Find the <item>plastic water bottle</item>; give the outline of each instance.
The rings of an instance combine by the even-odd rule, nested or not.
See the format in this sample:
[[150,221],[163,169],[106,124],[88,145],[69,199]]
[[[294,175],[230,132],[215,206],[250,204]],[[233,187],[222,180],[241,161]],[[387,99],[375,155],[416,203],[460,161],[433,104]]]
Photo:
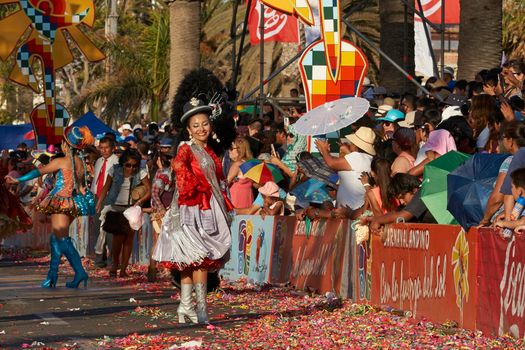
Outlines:
[[[522,216],[523,211],[525,207],[525,198],[521,196],[517,199],[511,214],[514,219],[515,220],[516,220]],[[502,236],[507,239],[511,238],[513,233],[513,229],[505,228],[502,232]]]

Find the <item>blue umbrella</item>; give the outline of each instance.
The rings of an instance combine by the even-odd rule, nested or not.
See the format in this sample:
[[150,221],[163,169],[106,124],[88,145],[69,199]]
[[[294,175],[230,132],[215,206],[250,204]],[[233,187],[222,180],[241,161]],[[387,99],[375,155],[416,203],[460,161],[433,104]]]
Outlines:
[[291,194],[296,197],[296,205],[304,208],[308,206],[310,202],[310,197],[312,193],[318,190],[322,190],[327,191],[326,184],[323,182],[312,178],[298,185],[290,191],[290,195]]
[[448,201],[447,208],[461,226],[467,230],[472,226],[478,225],[483,217],[488,199],[492,191],[502,163],[509,155],[505,154],[476,154],[465,162],[464,164],[447,175],[447,183]]

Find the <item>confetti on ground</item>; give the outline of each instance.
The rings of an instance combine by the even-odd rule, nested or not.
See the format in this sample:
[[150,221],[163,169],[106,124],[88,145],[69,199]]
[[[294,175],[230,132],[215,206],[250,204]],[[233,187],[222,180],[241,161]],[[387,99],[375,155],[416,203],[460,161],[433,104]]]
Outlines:
[[[183,344],[191,344],[190,348],[199,349],[330,349],[361,348],[407,348],[430,349],[472,348],[495,349],[524,349],[525,341],[506,336],[496,338],[486,337],[480,332],[458,329],[452,322],[441,325],[424,320],[417,320],[398,315],[364,304],[357,304],[328,296],[313,296],[287,288],[267,288],[263,291],[241,282],[234,285],[224,285],[220,291],[207,295],[212,317],[210,326],[194,326],[194,334],[203,338],[191,343],[187,336],[168,334],[145,335],[133,334],[127,337],[112,339],[106,339],[103,343],[106,348],[141,349],[176,349],[185,348]],[[131,314],[147,319],[149,327],[160,326],[162,322],[176,322],[177,315],[163,310],[159,307],[137,307]],[[217,314],[213,310],[224,311],[226,308],[234,311],[229,313]]]
[[[525,341],[507,336],[493,338],[485,336],[480,332],[460,329],[455,323],[436,324],[424,319],[418,320],[371,306],[338,299],[329,294],[320,296],[287,288],[271,288],[267,286],[254,286],[243,281],[233,284],[222,284],[221,290],[208,294],[208,302],[212,325],[177,325],[178,318],[173,308],[167,310],[158,306],[138,306],[127,313],[145,324],[146,334],[135,333],[123,337],[97,339],[99,349],[153,350],[170,349],[353,349],[357,348],[392,349],[398,348],[433,349],[525,349]],[[90,276],[97,278],[100,282],[130,287],[135,290],[156,294],[171,289],[169,278],[165,274],[156,283],[148,283],[146,277],[147,266],[131,265],[128,270],[130,278],[109,278],[107,270],[95,268],[92,260],[84,259],[83,264],[89,271]],[[72,271],[67,263],[60,266],[60,270],[72,275]],[[62,344],[59,349],[76,349],[77,345]],[[177,300],[179,295],[175,291],[169,300]],[[137,297],[129,300],[140,305],[141,300]],[[35,345],[25,343],[22,347],[30,348]],[[44,262],[50,258],[37,258]]]

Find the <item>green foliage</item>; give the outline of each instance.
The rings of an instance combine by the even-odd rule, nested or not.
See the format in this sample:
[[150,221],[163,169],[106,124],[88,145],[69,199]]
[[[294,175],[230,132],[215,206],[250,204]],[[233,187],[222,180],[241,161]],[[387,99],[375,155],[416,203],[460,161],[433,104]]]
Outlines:
[[106,51],[111,64],[111,71],[109,79],[100,76],[92,85],[77,101],[73,110],[78,111],[97,103],[103,103],[102,117],[123,120],[138,112],[144,104],[150,104],[150,112],[152,120],[158,120],[161,113],[161,107],[166,100],[169,86],[169,17],[168,10],[164,7],[150,8],[137,21],[136,12],[121,15],[119,19],[119,33],[116,39],[106,45]]
[[525,2],[522,0],[504,0],[503,7],[503,36],[502,40],[503,46],[503,51],[510,57],[518,56],[525,57],[525,48],[524,44],[525,40]]

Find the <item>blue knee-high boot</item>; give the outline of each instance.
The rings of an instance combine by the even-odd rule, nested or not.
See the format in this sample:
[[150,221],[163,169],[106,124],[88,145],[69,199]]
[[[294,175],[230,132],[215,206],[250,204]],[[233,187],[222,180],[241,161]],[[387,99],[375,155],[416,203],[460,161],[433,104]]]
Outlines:
[[70,237],[64,237],[59,240],[60,248],[62,252],[67,258],[75,273],[74,279],[70,282],[66,282],[66,287],[71,288],[77,288],[79,284],[83,281],[84,283],[84,287],[87,287],[88,275],[84,269],[82,265],[80,256],[73,244]]
[[62,255],[58,240],[54,234],[51,234],[50,239],[50,255],[51,253],[50,265],[47,277],[41,284],[41,288],[52,288],[56,287],[58,276],[58,268],[60,263],[61,255]]

